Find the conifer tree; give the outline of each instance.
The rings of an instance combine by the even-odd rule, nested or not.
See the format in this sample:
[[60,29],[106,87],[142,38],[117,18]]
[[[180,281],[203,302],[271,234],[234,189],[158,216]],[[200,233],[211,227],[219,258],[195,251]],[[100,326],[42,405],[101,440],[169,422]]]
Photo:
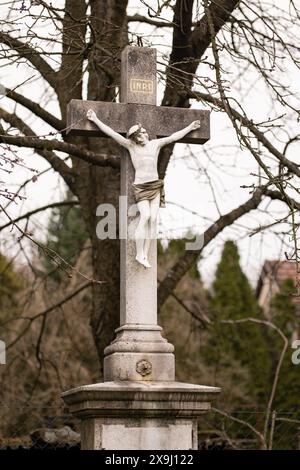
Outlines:
[[1,320],[6,320],[9,316],[13,315],[17,306],[17,295],[20,290],[24,287],[24,281],[19,273],[15,269],[13,261],[9,259],[0,252],[0,316]]
[[[60,206],[60,207],[53,209],[48,226],[47,247],[53,250],[61,256],[67,262],[72,265],[76,264],[76,260],[79,255],[88,236],[87,232],[84,225],[80,207],[76,206]],[[47,271],[51,271],[55,268],[55,264],[47,257],[44,262]],[[60,278],[60,271],[55,269],[51,276],[58,281]],[[66,200],[71,200],[71,193],[67,192]]]
[[241,268],[239,262],[240,258],[236,244],[229,240],[225,242],[221,258],[217,268],[215,279],[213,285],[213,295],[211,303],[212,308],[218,312],[223,320],[228,319],[232,320],[239,319],[243,317],[247,317],[256,316],[258,312],[258,308],[256,300],[248,280]]
[[[299,298],[295,294],[295,287],[293,279],[287,279],[282,285],[278,294],[274,296],[271,302],[271,313],[273,322],[281,329],[289,341],[291,347],[293,339],[299,339],[299,319],[297,313],[300,305]],[[294,364],[291,359],[293,351],[290,346],[285,356],[280,373],[274,406],[279,410],[290,411],[299,409],[300,403],[299,389],[300,387],[300,365]],[[277,336],[273,341],[273,373],[275,372],[275,368],[279,360],[283,345],[282,339]]]
[[206,354],[209,361],[216,361],[216,366],[218,370],[231,368],[233,363],[238,362],[245,373],[249,373],[248,388],[249,395],[247,401],[252,400],[251,405],[264,405],[267,401],[271,385],[269,380],[270,362],[263,331],[264,327],[249,321],[242,323],[227,323],[227,321],[235,321],[251,317],[261,318],[261,312],[250,284],[240,265],[240,260],[237,245],[231,240],[225,242],[220,261],[217,267],[215,279],[212,286],[212,292],[210,302],[210,307],[214,320],[211,335]]

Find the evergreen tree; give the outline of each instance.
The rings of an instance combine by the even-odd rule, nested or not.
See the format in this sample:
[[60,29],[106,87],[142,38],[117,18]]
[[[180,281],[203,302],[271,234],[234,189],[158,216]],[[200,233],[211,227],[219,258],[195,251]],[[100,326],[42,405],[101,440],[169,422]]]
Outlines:
[[[271,302],[271,313],[273,322],[279,327],[288,339],[291,346],[292,339],[299,338],[299,318],[297,314],[299,307],[299,297],[295,296],[295,287],[293,279],[287,279],[282,285],[278,294],[274,296]],[[299,409],[300,403],[299,389],[300,387],[300,366],[292,363],[291,356],[293,351],[290,347],[285,355],[280,374],[274,406],[278,410],[290,411]],[[274,374],[279,360],[282,349],[284,344],[282,339],[277,335],[274,340],[273,369]]]
[[240,259],[237,247],[234,242],[229,240],[225,242],[220,262],[217,267],[216,276],[213,285],[213,295],[211,303],[211,307],[221,316],[222,320],[228,319],[233,320],[239,319],[243,317],[249,317],[256,316],[258,312],[258,306],[254,294],[246,276],[241,269],[239,261]]
[[[168,265],[173,262],[185,253],[186,247],[186,243],[191,242],[191,241],[195,235],[191,232],[187,232],[186,237],[179,239],[171,239],[168,244],[167,249],[164,249],[160,241],[161,240],[157,240],[158,252],[158,264],[162,266]],[[195,279],[200,279],[200,274],[196,264],[193,264],[186,274]]]
[[20,274],[16,272],[14,266],[13,261],[8,259],[7,257],[0,253],[0,316],[1,320],[7,319],[12,313],[14,313],[17,306],[17,295],[19,291],[23,288],[24,282]]
[[[61,256],[66,261],[70,264],[74,265],[79,254],[82,249],[84,244],[88,237],[82,218],[81,209],[76,206],[63,206],[53,209],[48,226],[47,247],[53,250]],[[47,271],[52,271],[56,265],[47,257],[44,262]],[[56,270],[52,275],[55,279],[60,280],[60,271]],[[71,200],[70,193],[67,193],[67,200]]]
[[[268,400],[281,352],[284,345],[282,338],[273,330],[265,326],[261,326],[251,323],[228,325],[221,322],[223,320],[235,320],[250,317],[263,319],[250,285],[239,264],[239,255],[236,245],[229,240],[225,245],[213,285],[213,292],[210,304],[216,319],[216,329],[218,345],[218,355],[225,354],[228,360],[239,359],[241,364],[247,367],[250,373],[251,382],[250,387],[251,394],[259,405],[264,407]],[[299,298],[295,294],[295,284],[293,279],[287,279],[282,285],[279,292],[272,298],[270,313],[271,320],[285,335],[291,343],[292,338],[299,338],[299,311],[300,305]],[[282,365],[273,406],[275,410],[292,411],[298,409],[300,405],[299,391],[300,383],[299,367],[291,362],[291,355],[293,350],[289,349],[286,354]]]
[[[249,372],[248,399],[252,401],[251,405],[264,405],[267,401],[270,388],[269,376],[270,366],[270,360],[266,348],[263,329],[266,327],[248,321],[231,324],[225,322],[245,319],[249,317],[261,318],[261,313],[248,279],[240,267],[240,259],[237,246],[233,241],[226,241],[223,250],[220,261],[217,268],[210,301],[210,307],[214,320],[210,340],[206,349],[206,355],[210,362],[215,361],[217,370],[230,369],[233,363],[239,363],[245,373]],[[236,377],[237,384],[240,377]]]

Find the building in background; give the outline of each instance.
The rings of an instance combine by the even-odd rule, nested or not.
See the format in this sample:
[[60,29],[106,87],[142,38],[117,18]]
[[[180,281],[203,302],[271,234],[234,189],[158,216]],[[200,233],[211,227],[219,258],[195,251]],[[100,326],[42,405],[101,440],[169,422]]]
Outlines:
[[[292,279],[297,286],[297,263],[293,261],[266,260],[263,266],[257,286],[256,293],[259,305],[263,310],[266,316],[269,316],[270,303],[273,296],[279,292],[282,285],[288,279]],[[299,297],[294,297],[296,301]],[[300,281],[298,273],[298,282]]]

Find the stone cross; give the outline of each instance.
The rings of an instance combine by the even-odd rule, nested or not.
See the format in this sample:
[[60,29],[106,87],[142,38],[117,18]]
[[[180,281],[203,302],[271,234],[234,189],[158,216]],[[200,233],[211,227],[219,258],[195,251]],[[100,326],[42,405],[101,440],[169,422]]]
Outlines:
[[[149,256],[151,269],[145,269],[135,261],[135,240],[128,238],[121,239],[120,318],[120,327],[116,330],[117,338],[105,351],[104,370],[104,380],[174,380],[175,374],[173,348],[161,335],[161,329],[157,324],[157,244],[152,241]],[[104,136],[86,117],[87,109],[92,109],[102,121],[120,134],[125,135],[130,127],[140,122],[148,131],[150,138],[165,137],[185,127],[195,120],[201,120],[201,128],[189,133],[179,142],[203,144],[210,138],[210,112],[206,110],[156,106],[156,49],[127,46],[122,53],[121,62],[121,84],[120,103],[74,100],[69,103],[67,121],[69,135]],[[127,151],[121,149],[121,195],[126,197],[127,208],[134,203],[132,187],[134,176],[134,169]]]
[[[62,397],[72,413],[81,420],[81,449],[86,450],[125,450],[183,450],[197,449],[197,420],[201,414],[209,410],[213,399],[220,392],[220,388],[176,382],[173,348],[161,334],[161,329],[157,324],[157,279],[156,244],[152,240],[150,259],[152,268],[146,269],[135,261],[135,240],[121,238],[121,317],[120,326],[116,331],[116,339],[105,349],[104,370],[104,382],[80,386],[62,393]],[[149,48],[126,47],[122,54],[121,75],[121,103],[114,103],[72,100],[69,105],[68,125],[72,134],[102,135],[86,117],[87,109],[92,109],[103,122],[124,136],[131,126],[139,122],[147,129],[151,138],[167,136],[185,127],[195,120],[201,120],[201,128],[187,135],[182,142],[203,143],[209,139],[209,111],[161,107],[156,107],[156,50]],[[121,164],[121,193],[129,205],[133,204],[132,184],[134,176],[134,169],[129,156],[122,149]]]

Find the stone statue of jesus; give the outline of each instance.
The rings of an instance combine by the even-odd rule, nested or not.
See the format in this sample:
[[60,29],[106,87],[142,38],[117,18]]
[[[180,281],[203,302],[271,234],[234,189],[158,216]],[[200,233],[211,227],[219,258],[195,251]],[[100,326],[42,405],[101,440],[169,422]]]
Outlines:
[[90,109],[87,113],[87,118],[96,124],[100,130],[108,136],[112,138],[119,144],[128,150],[135,170],[135,179],[133,185],[133,189],[135,198],[140,215],[139,221],[135,232],[136,248],[136,261],[146,268],[151,268],[148,257],[151,240],[156,238],[156,224],[159,207],[164,207],[164,181],[158,178],[157,164],[160,149],[164,146],[182,139],[188,133],[200,127],[200,121],[194,121],[188,126],[181,130],[163,138],[150,140],[146,130],[139,123],[131,127],[127,133],[127,139],[105,124],[99,119],[94,111]]

